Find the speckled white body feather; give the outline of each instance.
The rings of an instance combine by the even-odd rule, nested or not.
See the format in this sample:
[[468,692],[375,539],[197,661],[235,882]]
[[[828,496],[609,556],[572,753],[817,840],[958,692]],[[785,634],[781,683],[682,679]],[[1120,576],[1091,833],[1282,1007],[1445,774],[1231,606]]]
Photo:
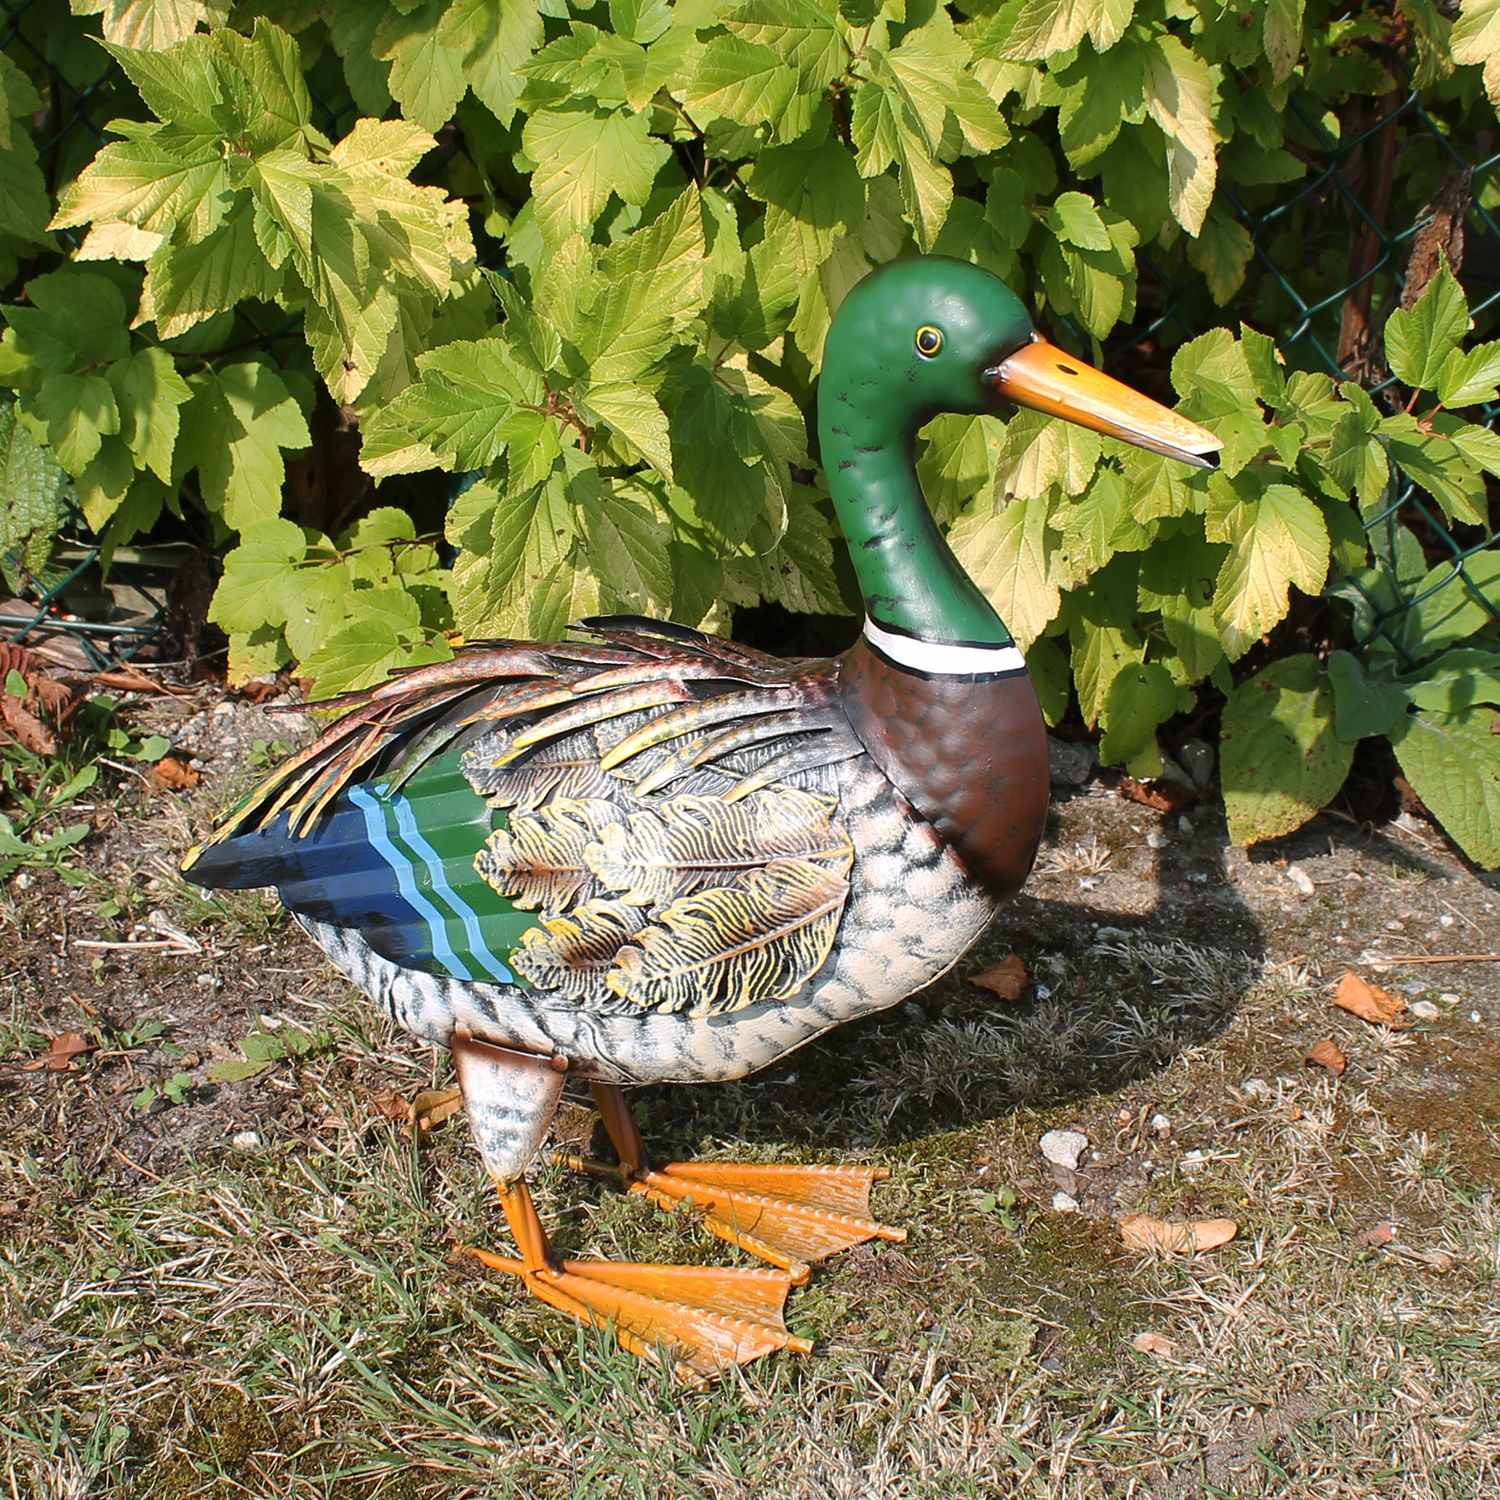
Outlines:
[[448,1045],[456,1027],[464,1027],[478,1039],[527,1052],[565,1057],[573,1075],[621,1084],[728,1081],[753,1073],[842,1023],[890,1007],[942,976],[977,939],[997,907],[933,831],[868,760],[860,757],[837,768],[839,807],[856,851],[849,898],[837,940],[824,965],[797,996],[712,1017],[654,1013],[608,1014],[550,1001],[544,993],[514,986],[457,981],[398,965],[375,952],[357,932],[298,917],[300,923],[342,972],[406,1029],[440,1046]]

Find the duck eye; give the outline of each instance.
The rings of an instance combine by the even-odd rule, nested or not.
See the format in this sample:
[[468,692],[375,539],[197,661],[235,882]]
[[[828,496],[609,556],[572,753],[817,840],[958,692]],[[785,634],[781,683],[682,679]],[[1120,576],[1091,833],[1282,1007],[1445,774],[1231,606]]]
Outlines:
[[918,352],[925,357],[932,357],[939,353],[943,345],[943,335],[939,329],[931,325],[924,325],[917,330],[915,337],[915,345]]

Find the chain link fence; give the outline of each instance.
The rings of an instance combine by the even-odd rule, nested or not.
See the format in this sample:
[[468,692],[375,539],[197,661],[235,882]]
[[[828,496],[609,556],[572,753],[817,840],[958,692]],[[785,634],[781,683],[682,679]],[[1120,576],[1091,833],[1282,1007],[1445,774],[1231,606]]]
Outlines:
[[[1274,331],[1289,366],[1356,381],[1391,406],[1393,378],[1381,361],[1381,328],[1408,288],[1419,289],[1443,255],[1460,271],[1479,336],[1495,336],[1500,317],[1500,150],[1457,138],[1410,87],[1379,100],[1355,100],[1338,122],[1311,117],[1294,102],[1287,117],[1288,147],[1306,168],[1298,179],[1226,196],[1236,219],[1250,237],[1251,257],[1244,285],[1226,310],[1216,307],[1196,278],[1166,273],[1143,254],[1140,265],[1142,319],[1112,345],[1178,344],[1235,316]],[[139,112],[139,100],[107,54],[71,27],[27,25],[50,12],[58,0],[0,0],[0,46],[49,80],[42,117],[34,129],[42,165],[51,189],[75,176],[103,144],[109,118]],[[1496,538],[1493,503],[1489,527],[1450,523],[1411,483],[1393,484],[1384,504],[1363,519],[1376,556],[1390,562],[1399,525],[1417,534],[1430,562],[1447,560],[1448,570],[1424,588],[1407,588],[1394,602],[1369,595],[1356,626],[1361,646],[1381,635],[1400,658],[1408,660],[1397,624],[1410,610],[1442,590],[1463,589],[1499,622],[1500,601],[1482,589],[1465,564]],[[157,636],[166,597],[141,586],[134,593],[156,604],[128,622],[92,622],[71,616],[66,605],[81,580],[98,574],[100,555],[75,511],[63,526],[69,565],[29,591],[23,613],[0,618],[0,636],[22,643],[40,632],[66,631],[98,662],[135,654]],[[330,56],[308,78],[319,126],[333,138],[343,133],[358,113]],[[1482,409],[1476,418],[1493,427],[1500,412],[1500,402]],[[266,329],[267,342],[287,330]]]

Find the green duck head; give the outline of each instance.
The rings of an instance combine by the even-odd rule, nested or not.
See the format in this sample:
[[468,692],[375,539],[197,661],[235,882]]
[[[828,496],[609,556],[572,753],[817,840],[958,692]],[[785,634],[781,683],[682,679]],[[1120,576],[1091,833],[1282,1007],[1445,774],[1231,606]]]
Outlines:
[[913,451],[917,430],[939,413],[1004,415],[1015,406],[1027,406],[1196,466],[1214,468],[1220,442],[1213,434],[1041,339],[1024,304],[998,277],[979,267],[946,257],[925,256],[889,263],[856,285],[840,305],[827,337],[817,399],[821,455],[872,622],[930,641],[1009,645],[1012,637],[982,592],[969,580],[933,524],[916,482]]

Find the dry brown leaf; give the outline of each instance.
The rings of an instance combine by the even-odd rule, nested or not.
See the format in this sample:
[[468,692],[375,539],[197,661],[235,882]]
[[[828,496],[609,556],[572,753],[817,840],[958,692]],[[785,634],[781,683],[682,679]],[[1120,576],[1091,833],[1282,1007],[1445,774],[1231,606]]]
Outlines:
[[94,1050],[95,1044],[91,1042],[80,1032],[71,1031],[49,1038],[49,1046],[46,1052],[32,1059],[21,1067],[22,1072],[44,1070],[56,1072],[72,1070],[73,1059]]
[[464,1106],[461,1089],[421,1090],[411,1101],[408,1118],[420,1131],[425,1132],[438,1127]]
[[8,694],[0,695],[0,723],[8,733],[26,749],[37,755],[50,756],[57,754],[58,741],[50,729],[24,706],[21,700]]
[[1163,1335],[1150,1331],[1144,1331],[1137,1334],[1132,1341],[1132,1345],[1137,1351],[1168,1359],[1176,1358],[1176,1347],[1174,1341]]
[[200,772],[190,764],[187,757],[177,752],[169,752],[152,766],[148,779],[155,790],[188,790],[196,787],[201,779]]
[[1323,1067],[1334,1077],[1341,1076],[1347,1068],[1348,1058],[1331,1038],[1325,1038],[1314,1044],[1307,1054],[1305,1060],[1306,1064]]
[[371,1110],[380,1117],[407,1124],[410,1117],[410,1107],[404,1097],[394,1088],[386,1087],[371,1097],[369,1101]]
[[1388,1244],[1396,1238],[1396,1228],[1390,1221],[1381,1221],[1361,1232],[1356,1238],[1360,1245],[1371,1248],[1378,1248]]
[[1142,782],[1124,775],[1119,782],[1119,791],[1123,797],[1141,805],[1166,813],[1176,812],[1196,801],[1196,794],[1189,788],[1178,782],[1163,780]]
[[1392,1029],[1408,1029],[1411,1023],[1402,1017],[1406,1007],[1404,1000],[1377,986],[1372,986],[1353,971],[1347,971],[1338,982],[1333,998],[1334,1005],[1372,1024],[1384,1025]]
[[1226,1219],[1183,1221],[1165,1221],[1143,1214],[1125,1215],[1116,1222],[1125,1247],[1133,1250],[1177,1253],[1190,1255],[1218,1248],[1234,1238],[1239,1228],[1234,1221]]
[[1030,977],[1025,964],[1017,955],[1011,954],[996,964],[969,978],[970,984],[990,990],[1003,1000],[1016,1001],[1022,998],[1030,981]]

